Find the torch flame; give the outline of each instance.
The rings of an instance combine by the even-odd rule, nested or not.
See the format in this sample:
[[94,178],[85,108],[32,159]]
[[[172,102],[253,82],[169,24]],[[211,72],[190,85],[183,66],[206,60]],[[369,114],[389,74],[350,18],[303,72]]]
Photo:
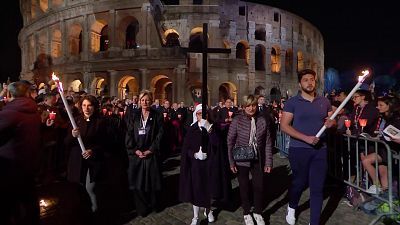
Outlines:
[[54,72],[52,74],[52,80],[54,80],[56,84],[60,91],[64,91],[63,90],[62,82],[60,82],[59,78],[56,76]]
[[39,202],[40,207],[47,207],[48,205],[45,200],[41,199],[43,200],[40,200],[40,204]]
[[369,70],[363,70],[362,73],[363,75],[358,77],[358,81],[361,82],[363,82],[365,79],[369,74]]
[[55,82],[59,81],[59,79],[55,74],[53,71],[52,76],[52,80],[57,81]]

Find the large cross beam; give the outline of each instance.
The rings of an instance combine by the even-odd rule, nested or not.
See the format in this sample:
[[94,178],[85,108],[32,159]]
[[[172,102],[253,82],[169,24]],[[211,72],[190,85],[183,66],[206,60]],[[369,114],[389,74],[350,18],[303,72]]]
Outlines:
[[208,53],[224,53],[228,54],[231,53],[231,49],[219,48],[208,48],[208,25],[207,23],[203,23],[202,48],[201,51],[199,51],[195,49],[186,48],[182,48],[185,52],[194,53],[202,53],[202,118],[206,120],[206,116],[208,101]]

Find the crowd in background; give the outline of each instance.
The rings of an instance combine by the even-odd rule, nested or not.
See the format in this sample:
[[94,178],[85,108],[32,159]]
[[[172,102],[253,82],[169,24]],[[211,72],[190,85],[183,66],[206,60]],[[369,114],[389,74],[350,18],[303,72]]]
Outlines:
[[[73,128],[59,93],[57,89],[50,90],[49,86],[39,89],[28,81],[18,81],[8,85],[4,84],[0,93],[1,131],[3,135],[8,129],[13,137],[1,136],[6,145],[1,147],[0,156],[14,161],[20,156],[2,149],[14,149],[15,142],[25,142],[24,138],[37,140],[35,144],[24,146],[25,151],[31,153],[30,157],[23,157],[18,164],[30,165],[23,173],[32,178],[31,185],[42,186],[55,182],[68,182],[80,184],[86,190],[93,214],[88,220],[94,219],[98,223],[112,224],[112,218],[129,209],[135,208],[137,215],[145,216],[153,211],[160,211],[159,197],[162,186],[162,164],[168,157],[183,154],[195,136],[192,128],[197,126],[196,105],[185,106],[184,102],[171,102],[167,99],[152,99],[152,93],[145,91],[128,99],[119,99],[115,97],[93,96],[83,92],[64,91],[64,95],[75,119],[78,128]],[[231,189],[229,163],[226,140],[230,124],[237,115],[243,114],[246,107],[233,105],[233,99],[228,98],[207,109],[207,124],[214,124],[210,138],[210,147],[203,147],[203,152],[209,154],[206,167],[218,168],[219,172],[209,171],[213,176],[208,176],[213,185],[210,189],[206,206],[210,223],[213,219],[212,207],[222,207],[228,201]],[[257,96],[253,102],[265,119],[268,132],[274,133],[281,108],[281,102],[267,105],[263,96]],[[19,120],[23,121],[27,115],[37,119],[37,123],[25,127],[24,134],[17,134],[12,130],[20,125]],[[20,109],[22,114],[11,124],[3,123]],[[192,202],[192,194],[185,196],[180,196],[180,200]],[[82,137],[85,150],[81,150],[77,137]],[[31,107],[28,111],[22,108],[27,104]],[[29,126],[34,126],[37,131],[33,132]],[[185,165],[182,159],[181,174]],[[201,144],[204,139],[199,139],[197,145]],[[188,185],[181,185],[182,190]],[[273,145],[268,142],[269,148]]]
[[[256,211],[253,216],[257,224],[263,224],[263,219],[258,217],[263,203],[259,203],[257,196],[262,194],[262,184],[253,182],[253,188],[259,188],[252,191],[243,184],[248,183],[248,174],[258,175],[257,168],[269,173],[272,167],[271,152],[285,103],[285,98],[268,103],[264,96],[246,96],[243,105],[235,106],[232,99],[228,98],[208,108],[206,121],[201,118],[201,105],[192,105],[186,106],[184,102],[171,102],[167,99],[153,99],[150,91],[144,91],[127,99],[119,99],[115,97],[95,96],[82,92],[65,91],[64,94],[75,118],[78,128],[72,128],[66,111],[57,89],[51,90],[47,87],[39,90],[28,81],[18,81],[2,87],[0,105],[0,159],[4,161],[2,171],[9,171],[21,166],[15,177],[29,177],[24,185],[27,190],[35,185],[44,185],[57,181],[67,181],[79,184],[86,189],[93,214],[97,223],[112,224],[113,218],[132,207],[136,209],[137,215],[145,216],[152,212],[161,210],[158,200],[162,188],[162,164],[168,157],[181,154],[180,200],[193,203],[194,216],[191,224],[197,224],[199,208],[203,207],[210,223],[214,221],[212,209],[216,207],[222,207],[229,201],[231,189],[231,175],[239,172],[238,176],[241,189],[241,198],[245,216],[249,214],[250,205],[247,193],[254,192]],[[399,139],[388,137],[382,132],[389,124],[400,129],[399,98],[390,95],[378,97],[365,90],[358,90],[336,118],[337,128],[334,132],[356,135],[364,134],[387,141],[393,149],[398,149]],[[266,127],[264,131],[256,137],[265,137],[266,148],[261,142],[264,162],[258,164],[239,164],[238,168],[232,166],[231,150],[237,141],[237,134],[230,128],[231,124],[245,126],[249,134],[254,134],[252,115],[263,119],[257,119],[257,127]],[[373,180],[370,192],[387,190],[387,157],[383,150],[377,153],[369,152],[361,154],[362,164]],[[345,91],[340,91],[336,94],[328,96],[334,111],[348,95]],[[374,160],[379,161],[379,177],[375,176]],[[77,140],[78,135],[82,138],[86,149],[82,151]],[[205,183],[216,184],[201,190],[195,189]],[[15,148],[26,150],[18,153],[10,151]],[[7,179],[10,175],[3,172],[1,179]],[[13,180],[16,186],[20,186],[19,180]],[[346,127],[347,120],[351,120],[349,128]],[[25,202],[33,196],[28,193]],[[367,120],[366,124],[359,124],[363,119]],[[34,204],[27,207],[37,210]],[[187,189],[189,181],[191,189]],[[200,197],[194,194],[202,193]],[[214,168],[209,170],[200,168]]]

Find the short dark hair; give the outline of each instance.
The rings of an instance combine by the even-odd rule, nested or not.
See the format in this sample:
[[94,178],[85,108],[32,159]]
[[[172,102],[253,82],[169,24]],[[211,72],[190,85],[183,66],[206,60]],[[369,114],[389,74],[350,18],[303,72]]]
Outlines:
[[370,91],[362,89],[360,89],[355,92],[356,93],[360,95],[360,96],[364,96],[364,101],[371,102],[372,100],[372,96]]
[[86,100],[90,102],[94,108],[94,113],[92,113],[98,115],[100,110],[100,106],[99,102],[95,96],[91,95],[87,95],[83,97],[82,98],[80,102],[80,110],[82,113],[82,109],[81,106],[84,100]]
[[316,77],[316,72],[314,70],[310,69],[305,69],[298,71],[297,76],[298,74],[298,82],[300,83],[303,76],[309,74],[314,75],[312,76]]

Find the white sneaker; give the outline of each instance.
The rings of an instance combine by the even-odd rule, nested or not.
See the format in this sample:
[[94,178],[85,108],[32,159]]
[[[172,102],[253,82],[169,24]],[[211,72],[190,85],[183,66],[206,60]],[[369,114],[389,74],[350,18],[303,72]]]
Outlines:
[[206,210],[204,210],[204,216],[207,217],[209,223],[213,223],[215,220],[214,215],[213,217],[213,212],[211,209],[208,214],[208,216]]
[[194,217],[192,220],[191,224],[189,225],[197,225],[198,221],[198,218]]
[[265,222],[262,216],[262,215],[254,213],[253,214],[254,218],[256,221],[257,225],[265,225]]
[[381,188],[380,188],[375,185],[371,185],[366,191],[367,193],[372,194],[379,194],[379,193],[381,190]]
[[249,213],[248,215],[244,215],[244,219],[245,225],[254,225],[253,219]]
[[289,225],[294,225],[296,221],[295,214],[295,209],[291,208],[288,206],[287,210],[286,221]]

